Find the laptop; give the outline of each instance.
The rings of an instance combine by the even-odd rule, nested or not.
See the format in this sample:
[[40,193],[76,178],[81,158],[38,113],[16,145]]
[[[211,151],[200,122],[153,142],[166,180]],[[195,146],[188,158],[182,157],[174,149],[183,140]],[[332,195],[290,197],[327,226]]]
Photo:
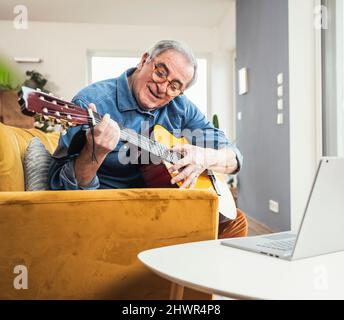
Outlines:
[[227,246],[259,253],[273,257],[289,260],[296,260],[314,256],[336,252],[344,250],[344,158],[323,157],[320,161],[309,196],[301,224],[297,233],[290,232],[286,232],[242,238],[235,238],[223,240],[221,244]]

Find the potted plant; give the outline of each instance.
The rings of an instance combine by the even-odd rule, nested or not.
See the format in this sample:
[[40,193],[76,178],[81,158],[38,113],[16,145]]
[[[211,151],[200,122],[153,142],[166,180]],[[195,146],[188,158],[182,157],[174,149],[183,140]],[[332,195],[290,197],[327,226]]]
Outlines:
[[[21,82],[19,74],[15,68],[15,66],[11,64],[9,60],[5,59],[4,57],[0,57],[0,122],[14,126],[20,125],[20,116],[21,116],[17,101],[17,91]],[[23,115],[22,119],[25,117]]]
[[34,70],[30,71],[26,71],[26,76],[29,78],[24,81],[23,85],[34,89],[39,89],[44,92],[47,92],[44,88],[47,83],[47,81],[42,74]]
[[212,121],[215,128],[219,129],[219,122],[217,114],[214,114],[213,117]]
[[18,74],[14,70],[10,65],[8,62],[3,59],[0,59],[0,91],[9,91],[18,89],[20,81]]

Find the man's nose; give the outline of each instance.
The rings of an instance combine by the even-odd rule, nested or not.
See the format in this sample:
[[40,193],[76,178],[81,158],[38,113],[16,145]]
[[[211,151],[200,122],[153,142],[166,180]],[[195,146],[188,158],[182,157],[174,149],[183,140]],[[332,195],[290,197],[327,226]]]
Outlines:
[[168,85],[168,81],[166,81],[162,83],[157,83],[158,88],[158,92],[161,93],[166,93]]

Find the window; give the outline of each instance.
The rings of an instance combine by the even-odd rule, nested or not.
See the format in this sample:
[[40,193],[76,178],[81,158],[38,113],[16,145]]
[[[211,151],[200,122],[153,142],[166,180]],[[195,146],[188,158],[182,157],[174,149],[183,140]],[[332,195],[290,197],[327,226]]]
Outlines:
[[[103,80],[117,77],[123,73],[126,70],[132,67],[134,67],[139,63],[140,59],[135,57],[122,57],[100,56],[95,55],[91,57],[91,74],[90,81],[91,83]],[[198,77],[197,81],[190,89],[186,90],[185,95],[207,116],[207,59],[197,59],[198,63]]]
[[322,54],[323,60],[323,145],[324,155],[329,156],[335,156],[344,157],[344,22],[344,5],[343,0],[323,0],[323,4],[326,8],[328,13],[328,29],[323,30],[323,50]]

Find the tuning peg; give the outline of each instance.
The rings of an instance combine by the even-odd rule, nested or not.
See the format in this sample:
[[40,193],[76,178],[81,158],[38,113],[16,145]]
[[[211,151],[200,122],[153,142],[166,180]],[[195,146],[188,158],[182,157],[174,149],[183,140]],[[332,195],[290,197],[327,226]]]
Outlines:
[[54,127],[54,131],[61,131],[62,129],[62,128],[61,124],[56,124],[52,127]]
[[54,126],[55,124],[55,119],[54,118],[50,118],[48,122],[47,121],[48,126]]
[[45,125],[41,122],[37,121],[34,122],[34,127],[38,128],[39,129],[43,127]]
[[41,92],[42,90],[40,88],[36,88],[36,91]]
[[66,122],[62,122],[60,126],[61,127],[60,131],[61,129],[61,134],[64,135],[67,133],[67,126]]

